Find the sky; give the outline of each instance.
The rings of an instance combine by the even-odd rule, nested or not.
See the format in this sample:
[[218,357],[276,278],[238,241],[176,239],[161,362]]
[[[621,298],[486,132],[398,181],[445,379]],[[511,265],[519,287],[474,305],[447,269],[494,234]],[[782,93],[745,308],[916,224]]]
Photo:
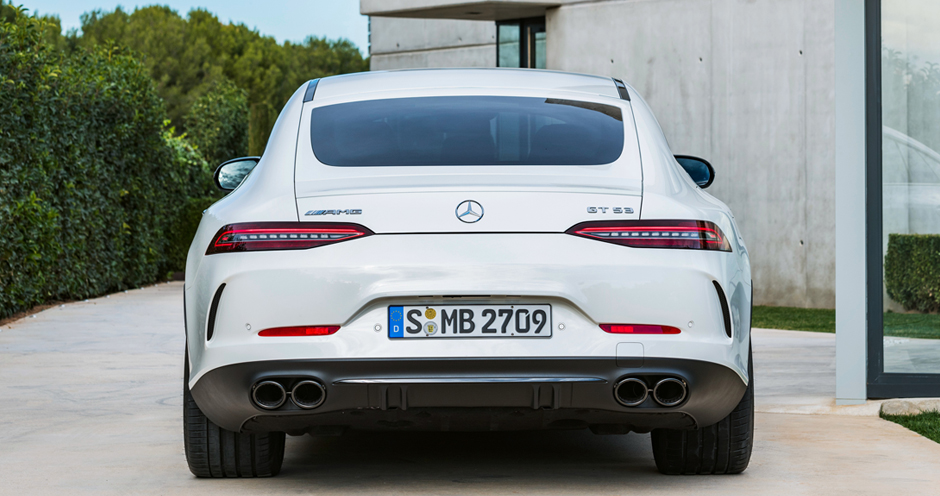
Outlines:
[[14,0],[13,4],[21,4],[35,13],[58,15],[62,23],[63,31],[73,28],[81,29],[80,17],[82,13],[98,9],[113,11],[119,4],[125,11],[132,12],[135,8],[154,4],[167,5],[184,16],[193,8],[204,8],[213,13],[223,22],[243,23],[265,35],[274,36],[279,43],[287,40],[300,42],[310,35],[332,39],[345,38],[353,42],[364,55],[368,55],[368,18],[359,14],[359,0],[269,0],[265,1],[237,0],[155,0],[151,1],[119,0]]

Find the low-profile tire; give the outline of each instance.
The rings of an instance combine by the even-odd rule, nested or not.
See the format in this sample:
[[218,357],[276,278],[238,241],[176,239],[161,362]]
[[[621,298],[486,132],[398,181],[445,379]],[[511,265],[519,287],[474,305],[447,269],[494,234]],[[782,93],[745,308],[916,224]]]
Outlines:
[[194,400],[188,387],[189,369],[187,352],[183,386],[184,394],[184,437],[185,453],[190,471],[197,477],[204,478],[267,477],[276,476],[280,471],[283,460],[285,445],[285,435],[282,431],[260,434],[243,434],[223,429],[212,422],[203,414]]
[[736,408],[725,418],[713,425],[691,430],[654,429],[651,434],[653,452],[656,465],[661,473],[669,475],[692,474],[737,474],[742,472],[748,467],[753,445],[754,415],[754,379],[751,353],[749,349],[749,361],[748,365],[749,383],[745,393]]

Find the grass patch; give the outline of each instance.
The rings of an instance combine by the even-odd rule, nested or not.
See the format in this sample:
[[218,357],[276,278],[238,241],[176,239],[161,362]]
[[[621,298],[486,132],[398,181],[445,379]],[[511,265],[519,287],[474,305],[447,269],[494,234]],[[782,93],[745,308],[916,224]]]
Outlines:
[[882,418],[889,421],[894,422],[910,430],[918,433],[936,442],[940,443],[940,412],[932,411],[934,412],[927,412],[916,415],[891,415],[881,414]]
[[[826,309],[812,309],[788,307],[754,306],[753,311],[753,317],[752,326],[758,328],[794,330],[835,333],[835,311]],[[884,314],[885,336],[934,339],[940,339],[940,314],[907,314],[888,312]]]
[[884,314],[885,330],[885,336],[934,339],[940,339],[940,315],[936,314],[905,314],[889,312]]
[[788,307],[754,306],[752,314],[752,327],[761,328],[835,333],[835,311],[826,309],[812,309]]

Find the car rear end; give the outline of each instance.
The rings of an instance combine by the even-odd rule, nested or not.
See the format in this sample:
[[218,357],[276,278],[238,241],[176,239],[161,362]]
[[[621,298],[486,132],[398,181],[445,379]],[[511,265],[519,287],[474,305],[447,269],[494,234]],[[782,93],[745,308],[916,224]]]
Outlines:
[[[600,433],[711,425],[726,416],[741,400],[748,382],[749,283],[731,218],[709,209],[681,206],[682,219],[644,216],[642,148],[631,105],[611,79],[547,73],[543,79],[479,78],[461,86],[450,76],[414,78],[405,73],[324,79],[308,87],[304,100],[293,102],[298,124],[291,175],[293,218],[284,215],[283,196],[257,203],[224,201],[208,211],[193,246],[186,298],[192,396],[208,418],[225,429],[244,432],[334,433],[345,429],[500,430],[589,427]],[[239,188],[246,199],[266,178],[256,177]],[[273,174],[275,166],[251,174]],[[265,208],[280,212],[265,219]]]

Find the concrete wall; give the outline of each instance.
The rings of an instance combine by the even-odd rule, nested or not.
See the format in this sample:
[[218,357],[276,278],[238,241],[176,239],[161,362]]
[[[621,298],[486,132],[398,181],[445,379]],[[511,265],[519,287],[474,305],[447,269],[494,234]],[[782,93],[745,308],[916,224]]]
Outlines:
[[547,11],[548,68],[621,77],[635,86],[653,108],[675,153],[699,155],[713,162],[718,178],[709,191],[732,207],[751,252],[757,304],[834,308],[834,3],[830,0],[647,0],[604,2],[570,5]]
[[[566,3],[546,11],[548,69],[617,76],[633,84],[652,106],[674,151],[710,159],[717,171],[717,180],[709,191],[732,207],[751,252],[756,304],[834,308],[834,0],[623,0]],[[493,21],[408,20],[372,17],[373,69],[399,67],[495,66],[495,27]],[[473,48],[460,44],[475,39]],[[492,41],[483,42],[485,31]]]
[[439,19],[415,19],[380,17],[371,17],[371,70],[434,67],[496,67],[496,30],[494,22]]
[[592,0],[432,0],[360,0],[360,13],[369,16],[448,19],[485,20],[489,21],[544,16],[547,8],[556,7],[566,2],[593,1]]

